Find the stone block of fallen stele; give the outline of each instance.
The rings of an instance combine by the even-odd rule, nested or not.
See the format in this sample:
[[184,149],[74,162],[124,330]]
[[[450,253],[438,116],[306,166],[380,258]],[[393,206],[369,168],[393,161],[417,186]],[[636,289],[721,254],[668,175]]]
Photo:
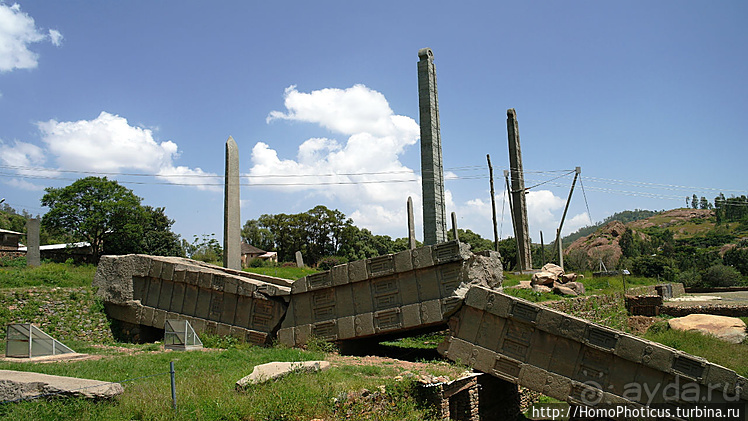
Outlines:
[[30,372],[22,372],[10,370],[0,370],[0,401],[8,401],[28,399],[43,397],[68,396],[81,397],[97,400],[113,398],[118,395],[122,394],[124,390],[121,384],[94,380],[52,375]]
[[539,271],[541,272],[534,273],[530,281],[531,285],[540,285],[551,286],[558,281],[558,276],[551,272],[545,271]]
[[743,342],[748,336],[746,332],[746,325],[740,318],[724,316],[704,314],[691,314],[684,317],[674,318],[668,321],[670,328],[678,330],[691,331],[697,331],[706,334],[712,335],[722,340],[737,344]]
[[275,380],[294,372],[317,372],[327,370],[330,366],[329,361],[305,361],[303,362],[274,362],[258,365],[254,369],[252,373],[236,382],[236,389],[243,389],[255,384],[263,383],[268,381]]

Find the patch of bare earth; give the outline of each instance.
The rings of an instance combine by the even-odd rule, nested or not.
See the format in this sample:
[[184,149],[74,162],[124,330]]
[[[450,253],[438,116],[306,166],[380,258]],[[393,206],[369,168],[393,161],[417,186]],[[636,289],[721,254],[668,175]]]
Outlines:
[[628,318],[628,326],[635,335],[641,335],[645,333],[649,327],[657,321],[657,318],[653,317],[643,316],[632,316]]

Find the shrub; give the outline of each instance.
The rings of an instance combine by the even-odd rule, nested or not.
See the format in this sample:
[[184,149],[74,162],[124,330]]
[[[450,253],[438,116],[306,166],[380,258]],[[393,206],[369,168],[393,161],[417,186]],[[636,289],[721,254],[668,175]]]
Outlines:
[[248,266],[253,268],[268,267],[273,267],[276,263],[269,260],[267,260],[256,258],[254,258],[250,260],[249,259]]
[[702,286],[702,279],[701,275],[697,270],[691,269],[692,270],[687,270],[680,273],[677,277],[677,282],[683,283],[685,287],[697,287]]
[[4,256],[0,258],[0,267],[25,267],[27,264],[26,257],[24,256],[16,257]]
[[705,285],[711,287],[722,287],[733,286],[741,284],[741,275],[739,271],[733,267],[722,265],[714,265],[706,270],[702,278]]
[[330,270],[332,267],[346,263],[347,261],[345,258],[336,256],[329,256],[321,259],[317,264],[317,268],[321,270]]

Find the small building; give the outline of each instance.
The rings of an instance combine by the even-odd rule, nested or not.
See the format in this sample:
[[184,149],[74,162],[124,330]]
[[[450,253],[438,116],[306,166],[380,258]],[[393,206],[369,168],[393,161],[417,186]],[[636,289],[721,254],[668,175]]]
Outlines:
[[[72,258],[76,263],[97,263],[94,258],[91,245],[87,242],[75,242],[77,243],[57,244],[43,245],[39,247],[41,259],[62,263]],[[19,251],[27,252],[27,247],[23,246],[18,249]]]
[[242,267],[248,267],[250,261],[254,259],[268,260],[269,261],[277,262],[277,252],[267,252],[249,244],[242,242],[241,247],[241,261]]
[[14,251],[18,251],[19,247],[20,238],[25,235],[25,234],[8,230],[0,229],[0,250]]

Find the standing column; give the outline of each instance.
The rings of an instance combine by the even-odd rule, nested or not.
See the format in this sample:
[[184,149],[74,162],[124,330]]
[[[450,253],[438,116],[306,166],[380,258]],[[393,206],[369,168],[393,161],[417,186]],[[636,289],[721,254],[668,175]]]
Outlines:
[[27,248],[26,256],[27,266],[31,266],[35,267],[40,266],[40,219],[32,218],[27,220],[26,226],[27,232],[26,244]]
[[408,229],[408,239],[409,249],[415,249],[416,247],[415,225],[414,220],[414,214],[412,198],[409,195],[407,202]]
[[424,245],[431,245],[447,241],[447,235],[443,169],[440,133],[436,76],[432,50],[428,48],[419,49],[418,78],[420,126],[421,142],[421,163],[424,229]]
[[240,185],[238,145],[230,135],[226,143],[225,184],[224,217],[224,240],[223,261],[224,267],[232,269],[241,270],[241,233],[240,210]]
[[520,143],[516,113],[514,109],[507,109],[507,124],[511,182],[511,192],[513,201],[512,217],[515,222],[517,241],[519,252],[519,262],[521,270],[531,270],[532,266],[531,249],[528,222],[527,221],[527,212]]

